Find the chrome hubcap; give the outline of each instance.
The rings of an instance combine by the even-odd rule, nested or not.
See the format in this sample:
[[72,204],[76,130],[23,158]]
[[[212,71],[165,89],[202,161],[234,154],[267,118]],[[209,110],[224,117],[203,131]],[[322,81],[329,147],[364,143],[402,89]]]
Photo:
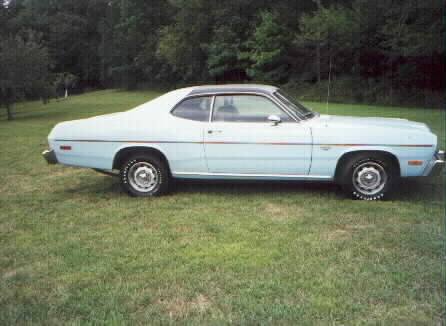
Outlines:
[[158,172],[154,166],[147,162],[138,162],[131,167],[128,173],[129,178],[129,182],[132,187],[141,192],[149,192],[153,190],[157,185],[159,181],[159,176]]
[[387,174],[384,168],[380,164],[373,162],[365,162],[356,167],[353,173],[353,184],[356,190],[364,194],[369,195],[373,195],[379,193],[384,188],[387,181]]

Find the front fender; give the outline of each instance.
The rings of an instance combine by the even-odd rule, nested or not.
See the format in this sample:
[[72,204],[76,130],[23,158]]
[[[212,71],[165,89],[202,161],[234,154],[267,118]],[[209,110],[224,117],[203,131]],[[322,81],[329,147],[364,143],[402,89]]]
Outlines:
[[[335,176],[336,169],[339,163],[344,156],[355,152],[376,151],[387,153],[393,155],[399,163],[400,171],[402,177],[411,176],[421,176],[429,162],[433,154],[434,149],[430,147],[402,146],[376,146],[346,145],[314,145],[312,163],[310,174],[327,175],[333,177]],[[420,165],[409,165],[409,160],[418,160],[424,162]]]

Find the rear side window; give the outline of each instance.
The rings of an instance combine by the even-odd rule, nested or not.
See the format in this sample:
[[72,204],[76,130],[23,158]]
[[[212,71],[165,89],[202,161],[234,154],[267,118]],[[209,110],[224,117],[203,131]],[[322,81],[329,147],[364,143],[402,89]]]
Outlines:
[[184,100],[172,111],[172,115],[180,118],[197,121],[209,121],[209,117],[211,104],[211,97],[207,96],[205,97],[196,97]]

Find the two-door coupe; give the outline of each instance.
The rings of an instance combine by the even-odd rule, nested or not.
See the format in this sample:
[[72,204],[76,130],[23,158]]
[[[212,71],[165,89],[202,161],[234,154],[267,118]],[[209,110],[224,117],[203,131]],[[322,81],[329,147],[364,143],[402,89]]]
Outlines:
[[50,150],[42,153],[48,163],[59,163],[72,166],[92,168],[107,173],[114,169],[120,170],[121,185],[133,196],[154,196],[167,192],[170,178],[294,180],[336,181],[348,195],[358,199],[373,200],[380,199],[388,193],[399,177],[438,175],[444,166],[444,152],[438,150],[437,138],[425,124],[402,119],[349,117],[319,114],[290,99],[282,90],[272,86],[245,84],[241,85],[202,86],[185,88],[172,91],[129,111],[56,124],[48,137]]

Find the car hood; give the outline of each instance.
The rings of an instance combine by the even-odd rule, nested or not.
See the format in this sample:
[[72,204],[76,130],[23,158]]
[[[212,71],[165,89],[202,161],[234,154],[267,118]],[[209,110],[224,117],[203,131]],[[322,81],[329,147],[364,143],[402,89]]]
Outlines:
[[319,122],[326,123],[330,125],[336,125],[348,127],[349,126],[357,128],[360,127],[368,127],[366,128],[374,127],[393,128],[409,130],[413,130],[430,131],[429,127],[426,124],[418,122],[410,121],[406,119],[394,118],[370,117],[355,117],[347,116],[325,115],[320,115],[312,119],[315,123]]

